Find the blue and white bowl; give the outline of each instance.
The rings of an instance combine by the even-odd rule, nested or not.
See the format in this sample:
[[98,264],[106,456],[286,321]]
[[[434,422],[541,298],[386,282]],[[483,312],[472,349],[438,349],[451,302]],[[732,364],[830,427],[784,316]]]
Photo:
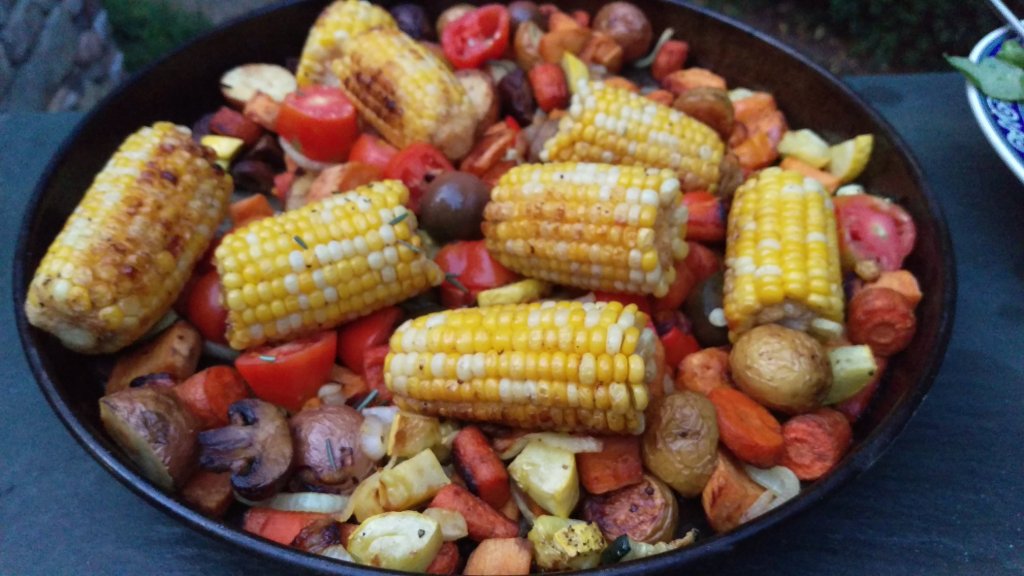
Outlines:
[[[1024,183],[1024,103],[1009,102],[984,95],[968,81],[967,86],[967,97],[976,119],[983,132],[1003,160],[1019,179]],[[1005,41],[1019,38],[1005,27],[993,31],[976,44],[969,57],[970,61],[978,62],[996,55]]]

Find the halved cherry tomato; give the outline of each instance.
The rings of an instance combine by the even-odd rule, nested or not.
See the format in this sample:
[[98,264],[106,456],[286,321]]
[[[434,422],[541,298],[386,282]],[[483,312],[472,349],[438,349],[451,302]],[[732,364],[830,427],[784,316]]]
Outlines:
[[287,95],[282,105],[276,126],[279,135],[304,156],[317,162],[340,162],[346,160],[359,132],[356,110],[352,103],[339,88],[324,86],[311,86],[296,91]]
[[686,192],[683,196],[683,203],[687,206],[689,215],[686,230],[686,240],[706,242],[722,242],[725,238],[725,228],[726,215],[724,207],[719,197],[704,191]]
[[337,356],[341,363],[351,370],[361,374],[364,367],[364,356],[371,347],[387,344],[396,324],[402,319],[403,313],[399,307],[391,306],[345,324],[338,329],[338,337]]
[[396,148],[392,146],[385,141],[370,134],[362,133],[355,142],[350,152],[348,161],[360,162],[374,166],[382,172],[398,152]]
[[362,371],[365,380],[370,390],[377,390],[377,400],[387,403],[391,401],[393,397],[391,392],[386,385],[383,372],[386,358],[390,350],[389,345],[381,345],[367,349],[365,353],[363,362]]
[[418,212],[420,198],[425,191],[428,184],[441,173],[454,170],[454,168],[447,158],[437,148],[426,143],[414,143],[397,153],[388,164],[383,173],[384,179],[399,179],[408,187],[410,193],[409,208],[414,212]]
[[441,44],[445,56],[456,69],[478,68],[488,60],[501,58],[508,46],[510,35],[510,17],[508,11],[504,6],[493,4],[481,7],[467,13],[445,27],[442,33]]
[[187,319],[199,330],[204,339],[226,345],[225,333],[228,313],[222,302],[220,280],[216,269],[211,269],[197,278],[188,291],[185,310]]
[[912,251],[916,238],[916,228],[912,218],[902,207],[883,198],[867,194],[834,197],[834,204],[838,225],[840,252],[844,265],[851,268],[860,262],[873,261],[883,270],[891,271],[901,269],[904,258]]
[[696,278],[695,284],[699,284],[721,269],[722,263],[720,257],[713,251],[699,242],[688,242],[689,251],[687,257],[684,261],[686,265],[694,274]]
[[692,334],[691,322],[682,313],[676,310],[655,311],[653,321],[663,347],[665,364],[675,371],[686,356],[701,349],[700,344]]
[[674,264],[676,277],[665,296],[653,299],[653,309],[655,312],[676,310],[680,308],[694,287],[697,283],[697,279],[695,274],[686,264],[686,260],[678,261]]
[[315,335],[299,339],[277,346],[264,346],[249,351],[236,358],[235,365],[257,397],[294,411],[299,410],[304,402],[317,394],[319,387],[329,380],[335,358],[337,345],[337,332],[326,331]]
[[650,316],[652,312],[651,300],[649,296],[636,294],[615,293],[600,291],[593,291],[595,301],[602,302],[618,301],[624,305],[632,304],[636,304],[639,310]]
[[441,285],[441,303],[448,308],[456,308],[475,304],[477,294],[481,291],[501,286],[516,281],[519,276],[507,269],[490,255],[483,240],[453,242],[443,247],[435,257],[435,261],[447,275],[455,277],[455,283],[448,279]]

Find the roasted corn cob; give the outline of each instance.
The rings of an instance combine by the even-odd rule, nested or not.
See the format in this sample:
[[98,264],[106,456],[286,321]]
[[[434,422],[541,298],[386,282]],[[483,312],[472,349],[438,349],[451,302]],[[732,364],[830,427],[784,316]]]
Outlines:
[[671,170],[583,163],[522,165],[507,172],[492,191],[482,227],[489,252],[505,266],[522,274],[560,284],[596,290],[664,295],[675,279],[674,261],[686,257],[685,235],[687,212],[681,201],[679,181]]
[[385,362],[385,381],[402,410],[459,419],[496,422],[524,428],[603,433],[641,433],[644,428],[644,410],[648,403],[648,390],[660,369],[655,358],[656,336],[647,326],[647,316],[633,304],[550,301],[541,303],[449,310],[407,321],[391,336],[389,354]]
[[307,37],[296,73],[296,81],[299,88],[314,84],[338,85],[331,68],[331,62],[342,54],[342,43],[370,29],[379,28],[397,29],[397,24],[386,10],[365,0],[337,0],[325,8],[318,17]]
[[142,129],[127,138],[96,178],[44,256],[30,285],[25,308],[30,323],[56,335],[68,348],[85,353],[107,353],[117,351],[138,339],[168,311],[224,216],[232,189],[231,179],[216,165],[213,152],[194,143],[189,130],[163,121]]
[[443,271],[421,252],[415,216],[403,206],[410,194],[402,182],[390,180],[373,183],[301,208],[256,221],[226,236],[215,252],[215,261],[222,283],[228,315],[228,342],[233,348],[244,349],[270,341],[285,340],[334,326],[408,298],[443,282]]
[[626,90],[607,86],[597,82],[580,81],[576,87],[568,112],[559,122],[558,131],[545,145],[540,157],[544,161],[574,161],[601,162],[672,169],[677,172],[683,191],[702,189],[713,192],[717,189],[725,146],[713,129],[683,113]]
[[780,323],[792,328],[806,330],[819,318],[839,323],[843,320],[844,300],[837,243],[837,228],[831,200],[821,184],[796,172],[770,167],[748,180],[736,191],[728,219],[724,285],[724,313],[733,339],[756,325],[768,323]]
[[390,143],[400,148],[416,142],[427,142],[434,145],[451,159],[462,158],[473,145],[476,124],[474,109],[462,85],[445,63],[430,50],[396,29],[375,29],[345,43],[342,56],[334,61],[333,68],[341,83],[341,87],[357,106],[363,118],[376,128]]

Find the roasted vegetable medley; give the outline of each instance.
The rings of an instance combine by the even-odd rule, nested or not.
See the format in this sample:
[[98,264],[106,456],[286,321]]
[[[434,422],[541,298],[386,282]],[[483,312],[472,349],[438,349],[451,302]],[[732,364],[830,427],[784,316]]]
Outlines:
[[188,128],[160,121],[129,136],[101,171],[41,262],[24,303],[29,320],[79,353],[117,355],[98,408],[106,431],[147,478],[208,517],[240,512],[245,530],[283,545],[357,564],[433,574],[508,574],[581,569],[636,559],[694,544],[702,531],[726,532],[780,505],[835,468],[853,442],[852,424],[868,409],[888,360],[915,337],[915,307],[924,296],[903,262],[915,246],[915,224],[904,208],[854,183],[871,160],[872,134],[830,142],[811,127],[791,127],[767,87],[737,87],[711,70],[687,65],[690,46],[626,1],[606,4],[593,14],[526,2],[449,8],[434,21],[415,3],[382,8],[361,0],[339,0],[326,7],[310,31],[295,72],[275,63],[249,63],[222,74],[223,105]]

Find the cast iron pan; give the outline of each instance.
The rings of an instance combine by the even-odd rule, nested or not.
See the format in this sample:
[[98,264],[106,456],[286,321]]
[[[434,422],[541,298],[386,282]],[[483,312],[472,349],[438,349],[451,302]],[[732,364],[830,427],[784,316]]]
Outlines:
[[[63,348],[56,339],[28,325],[23,310],[27,285],[39,261],[95,175],[125,137],[143,125],[164,119],[187,125],[222,104],[218,79],[229,67],[250,62],[283,63],[300,54],[305,36],[325,1],[291,1],[221,27],[186,46],[132,78],[80,123],[49,165],[31,200],[15,251],[13,290],[19,331],[27,358],[45,396],[71,433],[94,458],[124,484],[157,507],[199,531],[292,566],[325,573],[370,575],[380,571],[339,563],[282,547],[239,530],[237,510],[223,522],[206,519],[147,481],[102,431],[96,402],[102,393],[101,359],[82,357]],[[640,561],[591,571],[603,574],[641,574],[670,571],[733,548],[740,541],[810,507],[870,466],[896,438],[925,396],[941,364],[952,326],[956,291],[952,248],[944,219],[906,145],[883,120],[837,79],[780,43],[745,26],[699,8],[657,0],[634,0],[651,18],[657,31],[670,26],[691,45],[691,65],[708,67],[727,78],[731,85],[772,91],[792,127],[811,127],[833,142],[864,133],[875,134],[875,152],[862,181],[871,192],[896,199],[911,212],[918,226],[917,247],[906,263],[924,286],[925,297],[918,309],[918,331],[910,347],[891,361],[886,380],[869,411],[855,426],[856,446],[829,476],[809,486],[795,500],[727,534],[701,539],[695,546]],[[569,9],[593,8],[596,2],[566,0],[560,4]],[[448,2],[437,2],[430,7],[436,15]],[[700,512],[691,510],[693,523],[701,525]]]

